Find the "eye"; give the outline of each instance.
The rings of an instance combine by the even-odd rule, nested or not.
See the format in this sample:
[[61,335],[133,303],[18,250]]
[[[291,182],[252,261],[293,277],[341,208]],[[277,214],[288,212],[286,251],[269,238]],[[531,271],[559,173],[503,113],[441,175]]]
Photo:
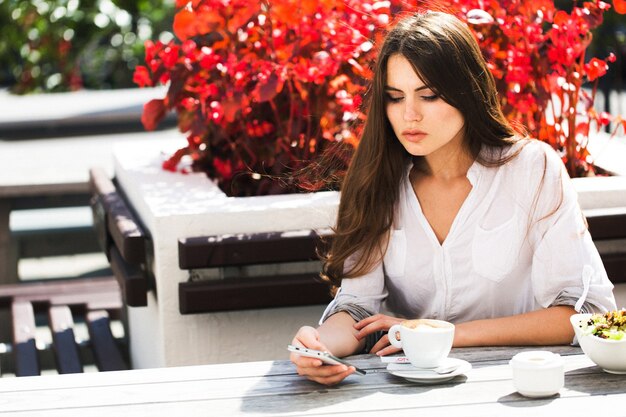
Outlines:
[[440,98],[439,97],[437,94],[431,94],[433,95],[429,95],[421,96],[422,100],[429,101],[434,101]]
[[394,103],[401,102],[399,101],[403,100],[403,96],[396,96],[389,94],[386,95],[386,100],[389,102]]

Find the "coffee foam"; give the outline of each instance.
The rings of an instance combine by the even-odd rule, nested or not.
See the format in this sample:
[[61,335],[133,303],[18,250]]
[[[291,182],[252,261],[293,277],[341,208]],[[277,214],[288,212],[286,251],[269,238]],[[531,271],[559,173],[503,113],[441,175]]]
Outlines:
[[426,319],[417,319],[413,320],[407,320],[402,322],[402,326],[412,329],[416,329],[421,326],[431,328],[448,328],[451,326],[447,324],[443,324],[439,322]]

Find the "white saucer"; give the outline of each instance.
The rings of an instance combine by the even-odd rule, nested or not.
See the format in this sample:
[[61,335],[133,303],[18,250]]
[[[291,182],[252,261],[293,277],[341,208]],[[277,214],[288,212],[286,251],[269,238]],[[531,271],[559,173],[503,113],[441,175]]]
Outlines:
[[447,374],[438,374],[432,370],[421,368],[416,368],[410,364],[398,363],[392,363],[388,364],[387,369],[390,374],[400,377],[412,382],[423,384],[434,384],[444,382],[452,379],[460,375],[467,373],[473,367],[470,363],[464,360],[453,358],[447,358],[441,366],[452,366],[457,364],[460,366],[452,372]]

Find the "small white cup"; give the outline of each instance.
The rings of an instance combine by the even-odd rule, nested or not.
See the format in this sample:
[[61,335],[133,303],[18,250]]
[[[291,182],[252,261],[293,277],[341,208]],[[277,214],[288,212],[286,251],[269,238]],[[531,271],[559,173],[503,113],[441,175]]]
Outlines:
[[[412,365],[419,368],[434,368],[440,365],[447,357],[451,350],[453,342],[455,328],[453,324],[445,321],[437,320],[419,319],[417,320],[408,320],[393,326],[389,329],[388,336],[390,343],[397,348],[402,348]],[[396,337],[400,334],[400,340]]]
[[564,368],[563,359],[557,354],[547,351],[528,351],[517,354],[511,359],[510,363],[513,373],[513,381],[515,388],[521,395],[532,398],[549,397],[557,394],[564,385]]

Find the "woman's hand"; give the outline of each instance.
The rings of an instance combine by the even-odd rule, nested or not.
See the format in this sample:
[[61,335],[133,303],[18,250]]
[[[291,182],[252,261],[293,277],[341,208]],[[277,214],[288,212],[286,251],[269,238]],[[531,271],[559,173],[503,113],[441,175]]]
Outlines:
[[[356,336],[357,340],[362,340],[367,336],[378,331],[388,331],[392,325],[400,323],[405,320],[381,314],[377,314],[360,321],[354,325],[354,328],[359,331]],[[380,338],[370,351],[370,353],[374,353],[380,356],[391,354],[400,351],[401,349],[391,346],[387,334]]]
[[[325,365],[321,360],[313,358],[302,356],[295,353],[290,353],[290,360],[296,365],[298,374],[318,383],[326,385],[333,385],[340,382],[355,371],[354,367],[349,367],[345,365]],[[321,341],[319,332],[315,328],[308,326],[302,326],[293,339],[291,344],[295,346],[324,351],[330,351]]]

